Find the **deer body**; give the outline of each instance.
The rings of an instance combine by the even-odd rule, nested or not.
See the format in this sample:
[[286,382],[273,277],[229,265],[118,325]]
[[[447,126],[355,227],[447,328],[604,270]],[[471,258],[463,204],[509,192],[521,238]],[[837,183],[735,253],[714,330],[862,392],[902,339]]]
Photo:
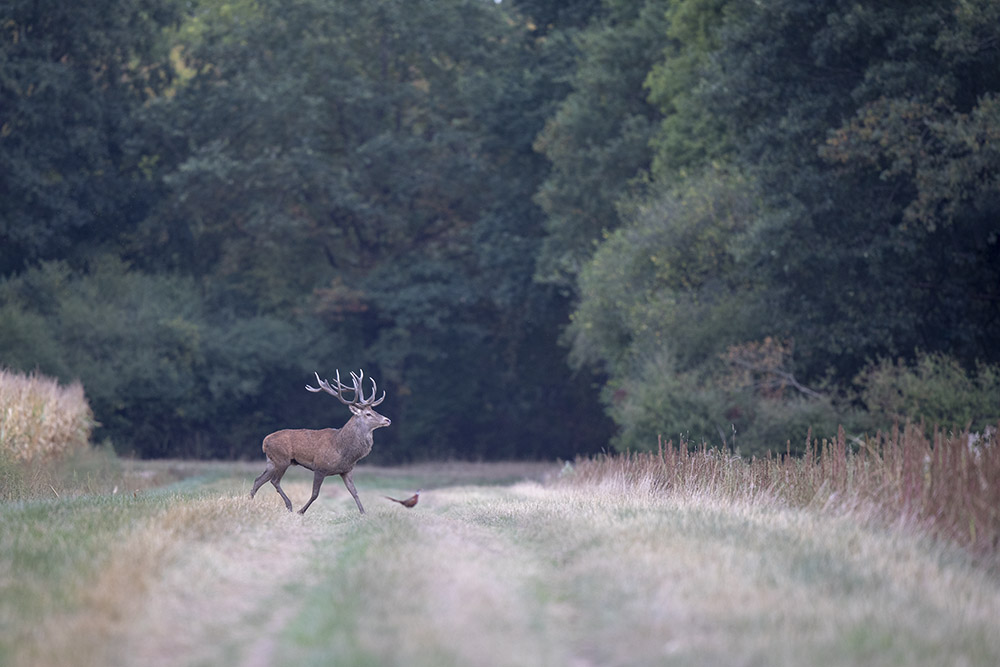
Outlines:
[[[280,481],[289,466],[299,465],[315,472],[312,497],[298,512],[302,515],[317,497],[325,476],[340,475],[362,514],[365,512],[351,478],[351,473],[358,460],[369,454],[373,445],[373,430],[390,425],[390,420],[372,409],[384,400],[385,393],[376,401],[377,387],[373,379],[371,398],[365,399],[361,388],[363,371],[356,375],[352,372],[353,388],[341,384],[338,370],[335,388],[316,374],[320,387],[314,388],[307,385],[306,389],[313,392],[326,391],[347,405],[353,415],[341,429],[332,428],[316,430],[304,429],[288,429],[275,432],[265,437],[261,447],[267,460],[267,468],[255,481],[250,495],[252,499],[260,486],[269,481],[274,485],[289,511],[293,511],[291,502],[280,486]],[[343,391],[353,391],[353,398],[349,401],[344,398]]]

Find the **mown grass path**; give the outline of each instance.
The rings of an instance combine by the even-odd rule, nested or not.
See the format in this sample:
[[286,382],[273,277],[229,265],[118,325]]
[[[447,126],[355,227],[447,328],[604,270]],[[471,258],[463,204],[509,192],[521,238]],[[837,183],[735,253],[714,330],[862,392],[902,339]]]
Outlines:
[[[955,552],[890,531],[880,532],[806,512],[722,505],[709,499],[665,498],[609,486],[574,488],[528,482],[511,485],[437,485],[432,472],[402,476],[358,474],[358,487],[369,514],[358,516],[348,493],[332,478],[308,515],[290,515],[269,487],[252,502],[246,496],[253,474],[239,474],[126,498],[14,504],[4,509],[0,559],[24,575],[0,580],[1,657],[12,664],[209,665],[803,665],[1000,665],[1000,581]],[[409,511],[379,496],[408,493],[417,485],[426,488],[417,507]],[[10,592],[47,599],[20,617],[7,599]],[[310,494],[304,477],[284,485],[297,506]],[[47,543],[57,554],[46,563],[40,555]],[[78,527],[73,516],[91,518],[90,526]]]

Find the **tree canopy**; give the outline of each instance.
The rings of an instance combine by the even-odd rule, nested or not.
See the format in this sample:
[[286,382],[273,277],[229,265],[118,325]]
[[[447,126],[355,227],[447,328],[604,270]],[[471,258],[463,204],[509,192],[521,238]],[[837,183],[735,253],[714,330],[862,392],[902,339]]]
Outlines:
[[97,435],[142,455],[257,456],[260,439],[273,427],[339,425],[331,406],[301,390],[312,373],[363,367],[387,389],[386,413],[394,419],[373,455],[387,462],[436,457],[550,457],[597,451],[613,436],[618,447],[654,447],[658,435],[783,449],[786,440],[849,422],[859,429],[915,403],[885,398],[885,378],[919,377],[966,387],[975,405],[990,405],[1000,311],[1000,7],[986,0],[905,3],[711,0],[516,0],[304,1],[252,0],[33,2],[6,0],[0,22],[0,364],[83,381],[101,425]]

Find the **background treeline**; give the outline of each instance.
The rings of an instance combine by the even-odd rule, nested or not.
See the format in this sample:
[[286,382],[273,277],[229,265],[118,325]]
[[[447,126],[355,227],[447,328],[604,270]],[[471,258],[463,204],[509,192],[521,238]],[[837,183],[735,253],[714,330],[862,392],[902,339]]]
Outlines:
[[363,367],[389,392],[384,411],[394,419],[372,456],[383,462],[447,456],[482,458],[569,456],[605,446],[655,448],[658,433],[758,450],[847,428],[874,429],[900,416],[980,428],[1000,415],[1000,4],[986,0],[910,3],[710,0],[635,1],[280,0],[2,0],[0,21],[0,365],[83,382],[103,439],[144,456],[258,456],[260,438],[273,427],[337,425],[340,407],[303,392],[312,372]]

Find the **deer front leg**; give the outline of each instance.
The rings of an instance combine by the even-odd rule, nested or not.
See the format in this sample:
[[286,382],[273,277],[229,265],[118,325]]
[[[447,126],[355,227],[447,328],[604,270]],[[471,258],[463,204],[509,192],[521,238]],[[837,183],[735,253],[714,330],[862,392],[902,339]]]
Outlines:
[[304,514],[311,504],[315,501],[319,494],[321,487],[326,475],[322,472],[316,471],[314,475],[314,479],[312,495],[306,504],[299,510],[299,514]]
[[351,494],[356,502],[361,514],[365,514],[365,511],[360,500],[354,484],[351,478],[351,474],[349,473],[342,473],[341,476],[348,490]]

